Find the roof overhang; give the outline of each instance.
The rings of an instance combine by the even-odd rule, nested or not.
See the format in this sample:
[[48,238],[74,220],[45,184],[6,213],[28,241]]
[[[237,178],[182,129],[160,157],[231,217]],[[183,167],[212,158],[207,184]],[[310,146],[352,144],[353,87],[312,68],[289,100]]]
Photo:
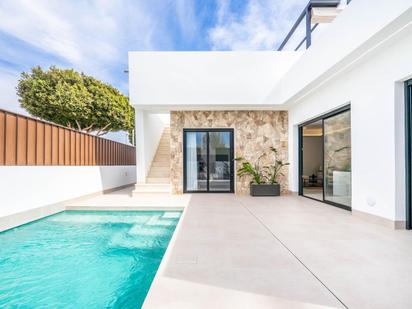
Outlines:
[[278,80],[286,73],[299,57],[301,52],[246,51],[244,52],[129,52],[129,89],[131,102],[136,108],[146,110],[171,110],[234,109],[274,109],[273,104],[269,105],[264,101]]

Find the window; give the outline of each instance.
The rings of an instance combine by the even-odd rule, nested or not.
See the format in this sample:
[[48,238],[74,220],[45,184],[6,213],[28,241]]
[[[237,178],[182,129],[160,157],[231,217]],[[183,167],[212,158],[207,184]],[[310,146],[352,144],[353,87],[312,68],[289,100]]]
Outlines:
[[299,194],[314,199],[319,200],[349,210],[351,206],[351,123],[349,105],[336,111],[320,117],[304,124],[299,127]]
[[234,192],[233,175],[233,129],[185,129],[183,133],[184,137],[184,192]]

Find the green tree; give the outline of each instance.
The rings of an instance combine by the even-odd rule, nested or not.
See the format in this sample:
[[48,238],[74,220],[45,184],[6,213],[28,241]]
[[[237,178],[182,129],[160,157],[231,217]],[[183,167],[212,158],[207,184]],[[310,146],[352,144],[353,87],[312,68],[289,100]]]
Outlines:
[[62,125],[80,130],[86,132],[96,132],[97,135],[101,135],[111,131],[117,131],[124,130],[130,133],[134,127],[134,110],[130,105],[127,97],[121,94],[117,89],[90,76],[77,72],[72,69],[60,69],[53,66],[46,71],[44,71],[39,67],[32,68],[30,73],[23,72],[17,86],[17,92],[21,106],[27,110],[33,116]]

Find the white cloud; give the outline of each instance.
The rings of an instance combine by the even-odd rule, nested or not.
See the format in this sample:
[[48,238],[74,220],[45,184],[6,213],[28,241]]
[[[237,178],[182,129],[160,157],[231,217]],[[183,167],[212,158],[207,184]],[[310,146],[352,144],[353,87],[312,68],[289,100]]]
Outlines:
[[246,0],[247,2],[244,13],[240,16],[235,12],[231,11],[230,6],[230,0],[218,0],[217,25],[209,30],[209,39],[213,49],[218,50],[274,50],[287,33],[307,3],[307,0]]
[[[0,5],[0,31],[12,38],[17,39],[27,45],[27,50],[17,49],[6,41],[0,42],[4,47],[0,47],[0,60],[15,64],[14,81],[15,85],[22,67],[26,70],[41,63],[49,65],[67,66],[79,70],[120,87],[123,91],[127,92],[127,87],[124,83],[123,70],[127,68],[127,51],[132,50],[150,50],[163,47],[169,43],[167,34],[161,35],[165,28],[162,24],[164,9],[170,4],[163,0],[142,1],[128,0],[74,0],[1,0]],[[9,73],[7,80],[2,73],[0,79],[4,92],[0,93],[0,105],[9,105],[14,107],[16,103],[14,87],[9,87],[12,78]],[[36,49],[36,57],[30,54],[30,49]],[[165,38],[163,44],[158,44],[159,40]]]
[[84,1],[6,0],[0,2],[0,30],[50,54],[60,58],[76,68],[95,73],[104,73],[106,66],[120,62],[127,63],[126,44],[130,47],[129,40],[133,40],[133,44],[136,48],[144,50],[153,48],[153,43],[151,35],[157,23],[152,11],[148,8],[136,1],[120,1],[98,0]]
[[193,0],[175,0],[176,10],[177,15],[180,28],[183,34],[188,40],[192,40],[198,31],[198,25],[196,19],[196,14]]

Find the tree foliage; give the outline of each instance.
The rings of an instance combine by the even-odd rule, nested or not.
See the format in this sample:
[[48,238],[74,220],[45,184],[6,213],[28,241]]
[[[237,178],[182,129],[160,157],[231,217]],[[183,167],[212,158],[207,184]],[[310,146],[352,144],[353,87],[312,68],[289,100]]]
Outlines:
[[112,131],[126,130],[130,132],[134,127],[134,110],[130,105],[127,97],[121,94],[117,89],[90,76],[77,72],[72,69],[60,69],[53,66],[46,71],[44,71],[39,67],[32,68],[30,73],[22,72],[17,88],[17,94],[22,107],[26,109],[33,116],[62,125],[88,132],[95,131],[99,135]]

